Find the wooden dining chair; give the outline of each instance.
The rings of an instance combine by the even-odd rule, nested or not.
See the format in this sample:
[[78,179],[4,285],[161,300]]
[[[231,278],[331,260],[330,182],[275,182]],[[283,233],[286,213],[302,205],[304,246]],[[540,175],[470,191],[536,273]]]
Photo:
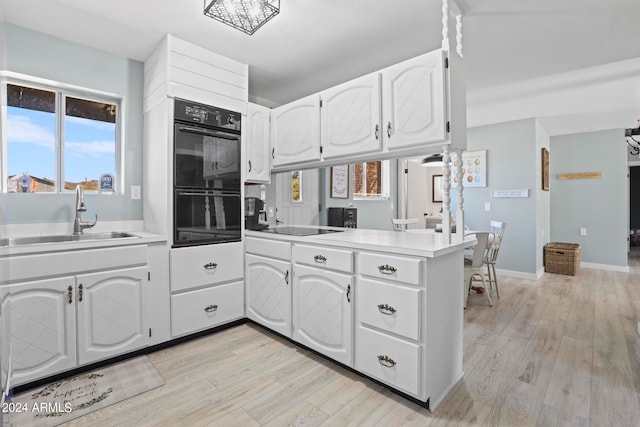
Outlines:
[[470,294],[472,282],[475,280],[482,281],[488,301],[490,306],[492,306],[492,301],[485,277],[485,268],[487,260],[488,250],[489,232],[475,232],[476,244],[473,248],[473,254],[471,258],[464,260],[464,275],[465,297],[464,306],[466,309],[468,296]]
[[492,220],[490,223],[487,260],[486,264],[487,268],[487,275],[489,287],[491,288],[495,285],[497,297],[500,298],[500,294],[495,267],[497,260],[500,247],[503,239],[506,223]]
[[405,231],[408,227],[409,225],[418,224],[419,222],[419,218],[410,218],[406,219],[392,219],[393,230],[396,231]]

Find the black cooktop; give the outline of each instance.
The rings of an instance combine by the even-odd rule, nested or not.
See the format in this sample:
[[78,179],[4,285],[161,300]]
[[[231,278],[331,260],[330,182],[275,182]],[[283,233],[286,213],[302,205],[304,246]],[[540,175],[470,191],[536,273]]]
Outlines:
[[321,229],[302,227],[280,227],[276,228],[271,228],[260,231],[269,233],[280,234],[298,236],[308,236],[315,235],[332,233],[336,232],[340,232],[343,230],[335,230]]

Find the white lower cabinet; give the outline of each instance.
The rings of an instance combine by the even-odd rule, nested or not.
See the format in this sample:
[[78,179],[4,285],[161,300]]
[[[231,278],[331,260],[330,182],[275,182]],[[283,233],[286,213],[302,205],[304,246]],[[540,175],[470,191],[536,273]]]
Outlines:
[[359,269],[356,329],[356,351],[355,368],[360,371],[415,397],[424,399],[425,339],[424,323],[426,305],[425,290],[423,286],[422,260],[420,258],[399,256],[386,253],[362,252],[358,256]]
[[11,316],[9,336],[12,344],[13,384],[18,385],[42,378],[86,364],[144,347],[149,340],[142,316],[142,286],[147,280],[147,267],[139,267],[130,269],[112,270],[96,273],[19,283],[3,286],[3,307],[10,306],[3,314]]
[[247,294],[246,313],[248,318],[285,336],[291,337],[291,262],[285,261],[249,254],[246,257],[246,290]]
[[175,338],[225,324],[244,317],[243,254],[243,242],[234,242],[211,245],[207,245],[172,249],[170,253],[171,301],[171,336]]
[[328,271],[317,268],[304,266],[296,264],[293,288],[293,339],[315,350],[348,366],[352,366],[352,342],[354,282],[353,275]]
[[174,335],[184,335],[194,331],[210,328],[244,317],[243,281],[233,283],[206,288],[174,295],[171,297],[172,307],[171,327]]
[[406,341],[364,327],[360,325],[357,329],[357,343],[355,368],[360,371],[414,396],[419,395],[421,378],[421,348],[419,344]]
[[77,309],[78,331],[78,363],[85,364],[107,358],[114,355],[129,352],[143,347],[149,342],[149,333],[144,323],[143,314],[143,287],[147,279],[147,267],[141,267],[123,270],[81,275],[76,277],[77,287],[76,303]]
[[19,283],[0,287],[3,293],[2,306],[3,317],[10,316],[10,329],[3,332],[3,342],[11,341],[12,351],[12,384],[17,385],[77,367],[76,328],[75,303],[74,298],[75,280],[72,276],[47,280]]

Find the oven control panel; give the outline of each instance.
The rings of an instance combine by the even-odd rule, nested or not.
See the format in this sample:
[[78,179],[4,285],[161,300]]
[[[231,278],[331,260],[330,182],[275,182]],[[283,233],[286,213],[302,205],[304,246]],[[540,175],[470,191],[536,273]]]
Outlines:
[[209,126],[240,131],[241,119],[241,114],[236,112],[179,99],[175,99],[175,104],[174,117],[176,121],[191,123],[196,123]]

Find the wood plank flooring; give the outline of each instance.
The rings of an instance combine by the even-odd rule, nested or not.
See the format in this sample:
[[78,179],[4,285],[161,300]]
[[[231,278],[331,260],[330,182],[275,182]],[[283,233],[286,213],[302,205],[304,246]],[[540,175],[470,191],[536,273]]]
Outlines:
[[65,425],[118,426],[427,426],[640,426],[640,340],[636,325],[640,318],[640,258],[630,259],[631,274],[582,268],[577,276],[546,274],[538,281],[499,277],[502,297],[489,307],[484,295],[471,294],[465,314],[464,345],[464,376],[433,414],[379,385],[298,347],[256,325],[246,324],[153,353],[149,357],[165,380],[166,385],[70,422]]

